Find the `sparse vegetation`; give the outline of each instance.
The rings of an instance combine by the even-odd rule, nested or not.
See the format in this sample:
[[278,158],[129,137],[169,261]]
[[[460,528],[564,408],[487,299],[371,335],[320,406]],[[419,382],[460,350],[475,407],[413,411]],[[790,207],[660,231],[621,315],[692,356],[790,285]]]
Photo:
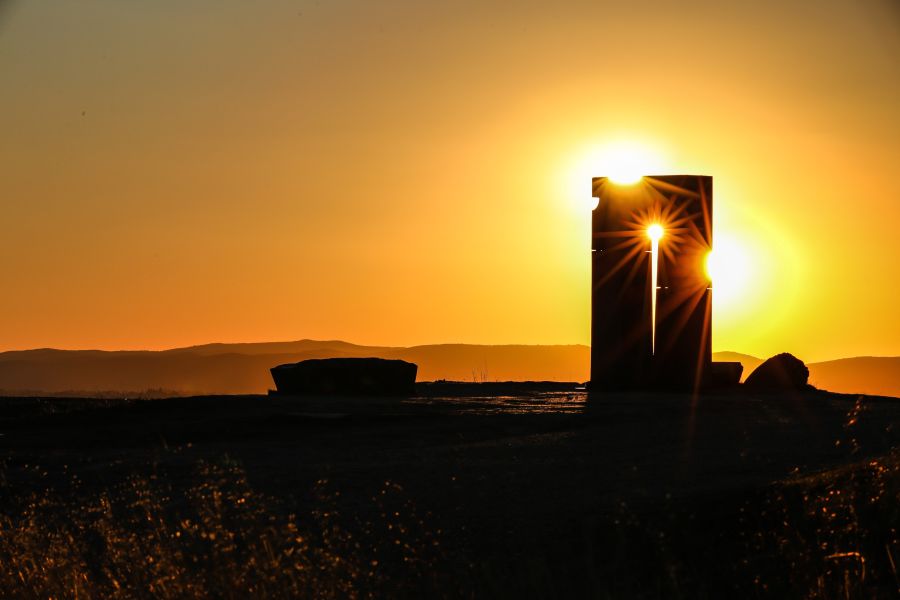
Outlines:
[[[0,598],[460,598],[892,598],[900,596],[900,454],[894,425],[897,405],[879,400],[812,394],[805,398],[723,396],[705,400],[695,414],[694,459],[671,458],[672,448],[683,449],[679,410],[691,406],[678,397],[627,399],[578,414],[553,388],[544,393],[556,412],[524,414],[503,400],[482,398],[481,409],[495,412],[474,415],[448,401],[449,416],[420,409],[398,416],[359,412],[346,417],[285,399],[185,399],[117,404],[101,400],[50,400],[30,406],[12,398],[2,404],[4,458],[0,460]],[[353,411],[349,401],[319,409]],[[355,409],[372,410],[370,400]]]
[[313,492],[317,507],[303,518],[283,510],[278,501],[254,492],[240,466],[228,461],[221,464],[200,463],[193,486],[181,491],[173,489],[161,474],[128,477],[122,484],[98,494],[82,494],[82,482],[73,478],[70,497],[80,498],[74,505],[50,489],[20,500],[12,511],[8,487],[0,520],[0,596],[13,598],[363,598],[411,595],[429,591],[435,576],[433,569],[440,547],[438,539],[418,516],[398,485],[387,482],[371,500],[381,518],[374,522],[344,518],[332,505],[333,494],[326,481],[320,481]]
[[[122,484],[98,494],[85,493],[76,477],[68,494],[80,498],[75,506],[50,490],[19,500],[13,510],[8,487],[0,520],[0,593],[9,598],[330,598],[427,597],[567,597],[574,595],[601,598],[741,597],[854,598],[888,598],[900,593],[900,455],[895,453],[880,459],[781,483],[752,498],[706,499],[705,503],[667,501],[660,511],[635,510],[623,503],[604,517],[583,521],[581,534],[567,540],[535,540],[535,545],[470,561],[443,551],[440,532],[432,530],[399,486],[388,482],[370,501],[377,506],[378,520],[362,520],[340,513],[334,501],[340,493],[321,480],[313,491],[315,508],[303,517],[285,510],[281,502],[255,492],[236,463],[199,464],[193,486],[178,492],[159,473],[127,478]],[[573,544],[559,553],[558,543]]]

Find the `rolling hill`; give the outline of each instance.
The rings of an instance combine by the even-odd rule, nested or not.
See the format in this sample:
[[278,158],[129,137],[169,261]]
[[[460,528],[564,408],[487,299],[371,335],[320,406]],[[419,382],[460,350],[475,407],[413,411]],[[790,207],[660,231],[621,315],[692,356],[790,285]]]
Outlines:
[[[114,351],[41,349],[0,353],[0,392],[7,395],[58,394],[138,393],[153,390],[168,394],[222,394],[263,393],[272,386],[269,369],[275,365],[312,358],[373,356],[402,359],[419,364],[418,380],[425,381],[441,379],[467,381],[546,380],[555,381],[586,381],[589,376],[590,347],[582,345],[496,345],[442,344],[407,347],[363,346],[341,341],[300,340],[288,342],[225,344],[218,343],[159,351]],[[841,392],[900,396],[900,357],[860,357],[810,364],[811,382],[821,388]],[[758,357],[732,352],[714,353],[714,360],[742,362],[746,377],[761,361]]]
[[900,397],[900,357],[856,357],[809,364],[810,374],[810,382],[817,387],[829,390]]
[[589,369],[589,348],[585,346],[534,346],[520,345],[486,346],[459,344],[447,344],[406,347],[379,347],[361,346],[339,341],[302,340],[295,342],[244,344],[214,344],[161,351],[71,351],[44,349],[0,353],[0,391],[6,394],[75,392],[82,393],[118,391],[137,392],[155,389],[187,394],[263,393],[273,385],[268,369],[280,364],[313,358],[373,356],[406,360],[419,365],[418,380],[423,381],[441,379],[471,381],[531,380],[584,381]]

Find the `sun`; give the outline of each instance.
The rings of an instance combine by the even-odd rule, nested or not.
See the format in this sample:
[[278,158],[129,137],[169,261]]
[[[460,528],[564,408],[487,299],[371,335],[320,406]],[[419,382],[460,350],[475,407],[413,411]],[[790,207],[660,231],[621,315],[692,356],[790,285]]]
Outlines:
[[638,183],[644,176],[664,173],[670,171],[668,158],[657,141],[636,137],[631,138],[615,138],[605,141],[590,143],[575,148],[563,158],[559,172],[567,197],[571,198],[572,206],[583,207],[586,199],[590,199],[590,209],[596,208],[596,199],[591,196],[591,180],[595,177],[607,177],[615,185],[632,185]]
[[624,164],[612,169],[608,177],[613,183],[624,185],[631,185],[637,183],[643,179],[644,170],[638,164]]
[[596,159],[597,175],[606,176],[614,183],[621,185],[629,185],[639,182],[643,176],[655,174],[660,167],[661,162],[658,156],[650,147],[634,142],[617,142],[606,145]]

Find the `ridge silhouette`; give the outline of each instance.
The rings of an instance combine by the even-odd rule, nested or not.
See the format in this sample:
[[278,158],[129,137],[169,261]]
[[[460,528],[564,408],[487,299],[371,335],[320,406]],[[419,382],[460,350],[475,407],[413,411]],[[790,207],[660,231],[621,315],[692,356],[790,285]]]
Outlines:
[[[364,357],[398,358],[419,364],[418,381],[428,381],[441,379],[465,381],[540,380],[585,382],[589,376],[590,348],[585,345],[513,345],[437,344],[406,347],[368,346],[336,340],[300,340],[296,341],[231,344],[217,343],[159,351],[113,351],[36,349],[0,353],[0,392],[7,394],[118,392],[131,392],[162,389],[184,394],[264,393],[273,385],[268,369],[278,365],[311,358]],[[900,396],[900,357],[855,357],[809,364],[810,383],[822,389],[840,392]],[[762,361],[759,357],[732,352],[713,353],[714,360],[742,362],[746,378]]]

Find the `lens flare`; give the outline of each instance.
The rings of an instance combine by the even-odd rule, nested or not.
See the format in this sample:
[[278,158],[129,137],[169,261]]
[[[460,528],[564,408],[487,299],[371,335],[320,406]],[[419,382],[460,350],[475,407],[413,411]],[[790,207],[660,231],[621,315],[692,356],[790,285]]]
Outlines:
[[651,241],[651,334],[652,354],[655,355],[657,301],[658,279],[659,241],[663,236],[664,230],[660,224],[652,224],[647,229],[647,236]]

